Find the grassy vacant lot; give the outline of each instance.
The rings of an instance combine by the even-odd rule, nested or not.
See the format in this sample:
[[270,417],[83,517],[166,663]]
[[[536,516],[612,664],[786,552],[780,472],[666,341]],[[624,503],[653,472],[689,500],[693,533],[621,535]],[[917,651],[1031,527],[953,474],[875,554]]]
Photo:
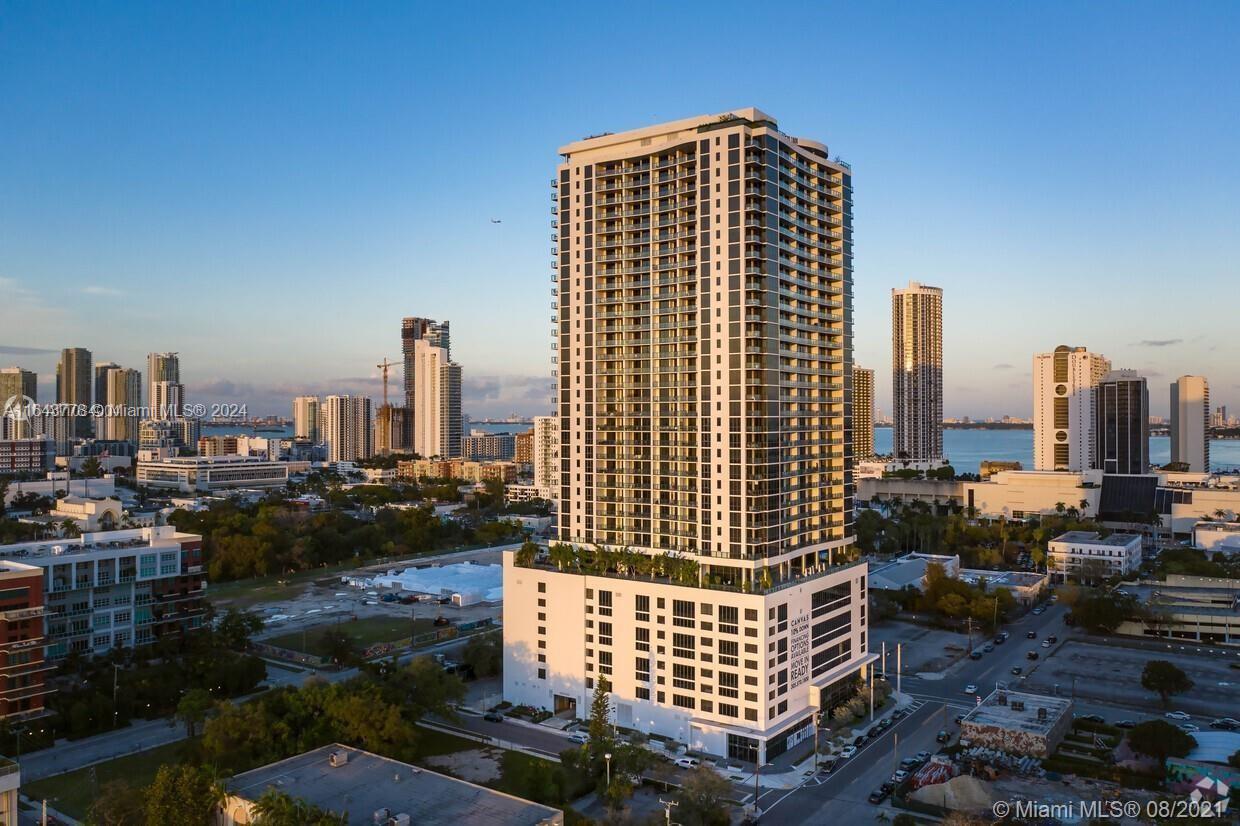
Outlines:
[[335,630],[351,636],[361,649],[377,643],[391,642],[411,637],[434,629],[433,620],[421,617],[415,621],[402,617],[371,617],[331,624],[323,624],[275,637],[264,639],[260,642],[315,655],[324,655],[328,653],[322,637],[329,631]]
[[21,793],[36,801],[47,800],[49,805],[70,816],[81,819],[85,817],[98,789],[113,780],[122,779],[134,786],[144,786],[150,783],[161,765],[178,762],[183,751],[192,747],[186,741],[163,745],[137,754],[126,756],[68,773],[23,784]]

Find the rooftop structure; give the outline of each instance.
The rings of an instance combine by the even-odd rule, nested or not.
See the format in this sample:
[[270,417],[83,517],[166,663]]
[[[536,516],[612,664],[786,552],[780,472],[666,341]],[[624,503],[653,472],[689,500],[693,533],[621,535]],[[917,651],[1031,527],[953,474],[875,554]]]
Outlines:
[[996,689],[975,708],[967,713],[961,722],[960,740],[1003,751],[1009,754],[1039,757],[1049,756],[1056,748],[1071,724],[1072,699]]
[[943,566],[945,574],[954,578],[961,568],[958,555],[940,555],[917,553],[909,553],[894,560],[884,563],[871,563],[869,574],[869,583],[872,588],[887,590],[901,590],[912,585],[920,590],[924,588],[927,569],[930,563],[937,562]]
[[314,805],[338,813],[347,813],[347,824],[358,826],[392,822],[410,824],[449,823],[459,826],[531,826],[563,823],[562,811],[351,747],[330,745],[237,775],[225,784],[229,795],[224,804],[223,826],[252,823],[251,805],[270,787]]

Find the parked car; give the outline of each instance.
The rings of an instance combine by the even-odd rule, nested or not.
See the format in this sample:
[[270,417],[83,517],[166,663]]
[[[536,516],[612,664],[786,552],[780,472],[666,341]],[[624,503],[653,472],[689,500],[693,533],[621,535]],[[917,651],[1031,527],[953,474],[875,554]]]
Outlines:
[[1129,720],[1120,720],[1115,725],[1120,728],[1127,729],[1133,728],[1136,724],[1135,721]]
[[940,730],[936,737],[936,742],[943,744],[950,742],[950,733],[946,730]]
[[1029,651],[1026,656],[1030,660],[1039,660],[1039,655],[1037,651]]
[[1178,727],[1183,731],[1190,734],[1200,732],[1199,726],[1189,723],[1183,723]]
[[987,653],[993,652],[995,649],[993,643],[988,643],[984,645],[982,650]]
[[677,767],[685,769],[693,769],[700,766],[700,761],[694,757],[683,756],[675,759],[674,763]]
[[853,744],[854,746],[859,748],[861,746],[866,742],[866,737],[863,735],[859,735],[854,739]]
[[978,660],[982,659],[983,653],[979,650],[975,650],[969,654],[969,658],[972,660]]
[[880,788],[871,792],[868,798],[869,802],[873,804],[879,804],[887,797],[887,793]]
[[848,745],[842,749],[839,755],[841,759],[849,759],[856,755],[857,751],[857,747],[854,745]]
[[1026,635],[1027,639],[1036,639],[1037,635],[1036,631],[1028,631]]
[[891,719],[894,721],[898,721],[902,719],[907,716],[907,712],[903,709],[897,709],[892,715]]
[[1019,666],[1013,666],[1010,670],[1010,674],[1017,676],[1021,675],[1023,669]]
[[1213,721],[1208,725],[1212,728],[1229,731],[1234,731],[1240,728],[1240,721],[1233,718],[1220,718]]
[[499,723],[504,721],[503,715],[494,711],[490,711],[484,714],[484,720],[491,722]]
[[1051,641],[1048,639],[1042,641],[1041,646],[1042,648],[1049,649],[1051,646]]
[[974,695],[977,693],[977,686],[974,684],[968,684],[964,689],[964,693]]
[[997,645],[1002,644],[1007,640],[1003,634],[999,634],[993,639],[993,643]]
[[831,758],[829,758],[819,764],[819,769],[822,773],[829,774],[834,771],[838,764],[838,760]]
[[914,758],[919,764],[927,762],[932,756],[929,751],[921,751],[916,754]]
[[1055,635],[1051,635],[1047,637],[1047,641],[1053,644],[1057,643],[1057,636]]
[[1100,724],[1104,724],[1106,721],[1101,715],[1095,714],[1087,714],[1085,715],[1079,715],[1077,719],[1088,721]]
[[587,732],[583,731],[574,731],[569,736],[570,741],[577,743],[584,744],[589,743],[589,736]]
[[1177,710],[1165,713],[1165,718],[1181,721],[1187,721],[1191,719],[1192,716],[1182,711]]
[[908,778],[909,774],[907,770],[899,769],[891,777],[892,782],[898,785]]
[[878,729],[884,729],[888,728],[893,724],[893,720],[890,718],[885,718],[880,720],[878,724]]
[[954,719],[955,724],[960,724],[963,720],[965,716],[964,714],[957,714]]

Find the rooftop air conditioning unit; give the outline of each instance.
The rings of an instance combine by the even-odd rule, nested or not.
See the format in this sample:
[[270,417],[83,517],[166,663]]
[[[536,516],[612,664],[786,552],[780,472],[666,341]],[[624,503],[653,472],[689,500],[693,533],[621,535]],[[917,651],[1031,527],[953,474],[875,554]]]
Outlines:
[[375,826],[385,826],[389,821],[391,813],[388,808],[384,807],[376,810],[373,814],[372,819]]
[[329,765],[332,767],[339,767],[345,765],[348,761],[348,753],[342,750],[332,752],[329,756]]
[[1039,721],[1045,721],[1048,717],[1048,713],[1047,709],[1043,707],[1039,707],[1037,711],[1037,716]]
[[399,813],[389,819],[389,826],[410,826],[411,822],[411,816],[407,813]]

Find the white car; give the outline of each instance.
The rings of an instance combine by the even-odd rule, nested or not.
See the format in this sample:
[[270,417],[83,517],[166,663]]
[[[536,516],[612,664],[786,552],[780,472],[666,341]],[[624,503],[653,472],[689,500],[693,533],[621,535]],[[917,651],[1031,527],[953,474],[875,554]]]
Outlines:
[[1042,649],[1043,648],[1050,648],[1052,644],[1051,643],[1048,639],[1044,639],[1041,644]]
[[589,742],[589,736],[587,732],[581,731],[577,731],[570,734],[569,737],[570,741],[577,743],[584,744]]
[[1168,712],[1164,715],[1169,719],[1179,720],[1182,721],[1186,721],[1191,719],[1191,715],[1181,711],[1175,711],[1171,712]]
[[964,688],[964,693],[968,694],[973,695],[977,693],[977,686],[974,684],[969,684]]
[[840,759],[848,759],[856,755],[858,749],[853,745],[848,745],[842,749],[839,755]]
[[675,766],[685,769],[692,769],[696,768],[700,765],[700,761],[695,758],[689,757],[679,757],[674,762]]
[[903,782],[909,776],[906,770],[901,769],[894,773],[891,778],[891,782],[898,784]]
[[1183,723],[1178,727],[1183,731],[1187,733],[1195,733],[1200,731],[1200,729],[1197,725],[1189,723]]

